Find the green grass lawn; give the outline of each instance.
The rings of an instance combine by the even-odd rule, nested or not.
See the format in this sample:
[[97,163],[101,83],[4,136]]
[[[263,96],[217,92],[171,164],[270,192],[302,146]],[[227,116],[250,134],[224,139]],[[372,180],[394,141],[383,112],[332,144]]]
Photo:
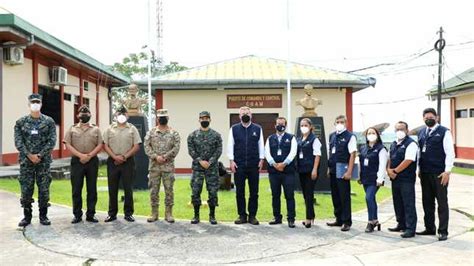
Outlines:
[[474,169],[463,168],[459,167],[453,167],[452,172],[457,174],[461,174],[465,175],[474,176]]
[[[177,179],[175,183],[175,196],[174,217],[180,219],[191,219],[193,215],[193,207],[189,204],[191,194],[190,181],[186,179]],[[219,221],[233,221],[237,216],[235,196],[235,192],[231,191],[219,191],[219,206],[215,213]],[[71,191],[71,185],[69,180],[53,180],[51,187],[50,194],[51,202],[68,206],[72,206]],[[268,178],[261,178],[260,183],[258,218],[263,221],[272,219],[271,194]],[[325,195],[317,194],[316,197],[318,204],[315,208],[317,218],[320,219],[333,217],[333,209],[330,195]],[[134,191],[135,215],[149,215],[150,211],[149,198],[149,193],[147,189],[146,191]],[[365,199],[365,194],[361,185],[356,182],[352,182],[351,187],[355,195],[352,196],[352,208],[353,212],[361,210],[366,208]],[[107,180],[101,177],[98,182],[98,201],[96,209],[105,212],[108,208],[108,203]],[[20,190],[19,184],[16,179],[0,179],[0,189],[5,190],[19,194]],[[301,193],[295,193],[296,203],[297,219],[305,219],[304,199]],[[391,191],[387,188],[381,188],[377,194],[378,202],[391,196]],[[164,213],[164,193],[162,188],[160,194],[160,218]],[[201,219],[207,219],[207,205],[201,208]],[[286,203],[282,195],[282,209],[283,215],[286,215]],[[203,201],[207,199],[207,193],[204,188],[202,196]],[[105,169],[101,167],[100,172],[100,176],[105,176]],[[119,203],[119,211],[122,212],[123,204]],[[85,207],[85,188],[84,186],[83,198]],[[119,195],[123,195],[122,190]]]

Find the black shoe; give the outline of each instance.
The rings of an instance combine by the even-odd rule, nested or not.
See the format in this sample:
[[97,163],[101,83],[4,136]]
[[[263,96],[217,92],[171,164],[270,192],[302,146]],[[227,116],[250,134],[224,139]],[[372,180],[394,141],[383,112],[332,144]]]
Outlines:
[[211,215],[210,214],[209,219],[210,224],[215,225],[217,224],[217,219],[216,221],[215,215]]
[[426,230],[420,232],[416,232],[416,235],[436,235],[436,232],[434,231],[428,230],[424,229]]
[[288,224],[289,228],[295,228],[295,222],[293,221],[288,221]]
[[404,232],[405,230],[405,228],[399,225],[396,225],[398,226],[392,228],[388,228],[388,231],[393,232]]
[[409,231],[405,231],[404,233],[400,235],[402,238],[410,238],[415,237],[415,233]]
[[365,232],[368,233],[372,233],[374,231],[374,227],[375,225],[373,223],[369,222],[366,227]]
[[201,221],[200,220],[199,216],[196,216],[196,215],[192,218],[191,223],[192,224],[197,224]]
[[444,241],[447,240],[448,236],[448,235],[444,233],[440,233],[442,234],[439,234],[438,240],[440,241]]
[[334,227],[338,227],[343,225],[343,224],[336,221],[334,222],[328,222],[327,223],[326,222],[327,226]]
[[280,219],[274,218],[268,223],[271,225],[273,225],[282,224],[282,220]]
[[24,218],[19,222],[18,226],[21,227],[25,227],[29,225],[30,223],[31,225],[31,219],[25,218]]
[[255,218],[257,217],[251,216],[253,217],[250,217],[248,222],[253,225],[259,225],[259,221]]
[[115,216],[109,216],[103,221],[107,223],[110,222],[117,220],[117,217]]
[[345,231],[343,232],[348,231],[349,231],[351,226],[346,224],[343,224],[341,228],[341,231]]
[[127,221],[130,222],[135,222],[135,218],[131,215],[127,215],[123,218]]
[[94,216],[88,216],[87,218],[86,216],[86,221],[94,223],[98,223],[100,221]]
[[236,224],[244,224],[248,222],[247,219],[247,217],[245,216],[240,216],[233,222]]
[[39,216],[40,224],[45,225],[51,225],[51,223],[47,216],[47,207],[43,207],[39,209],[39,210],[40,215]]
[[76,224],[82,221],[82,217],[78,216],[76,217],[75,217],[71,220],[71,224]]

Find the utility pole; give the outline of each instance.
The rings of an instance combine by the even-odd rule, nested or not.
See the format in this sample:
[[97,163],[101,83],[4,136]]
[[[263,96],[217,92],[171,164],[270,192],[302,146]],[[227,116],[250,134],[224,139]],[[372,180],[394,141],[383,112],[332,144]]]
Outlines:
[[444,48],[446,44],[445,40],[443,38],[443,29],[441,26],[439,32],[438,30],[439,35],[439,39],[435,42],[434,49],[439,52],[438,73],[438,80],[437,101],[437,112],[439,117],[439,121],[438,121],[441,125],[441,99],[442,79],[442,73],[443,59],[443,55],[442,53]]

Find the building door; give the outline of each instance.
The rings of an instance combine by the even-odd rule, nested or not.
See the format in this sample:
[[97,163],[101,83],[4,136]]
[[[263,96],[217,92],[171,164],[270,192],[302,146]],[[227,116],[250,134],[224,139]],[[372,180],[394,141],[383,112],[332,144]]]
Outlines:
[[[261,126],[263,131],[264,139],[265,143],[267,139],[271,134],[275,133],[275,120],[279,117],[279,113],[267,113],[263,114],[252,114],[252,122]],[[233,126],[232,125],[240,122],[239,114],[230,114],[230,126]],[[266,170],[267,168],[266,162],[263,169]]]

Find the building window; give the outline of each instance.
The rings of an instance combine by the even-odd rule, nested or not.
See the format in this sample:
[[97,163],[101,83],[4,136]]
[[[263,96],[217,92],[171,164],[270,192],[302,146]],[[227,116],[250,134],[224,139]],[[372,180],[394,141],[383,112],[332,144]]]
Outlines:
[[457,110],[456,109],[455,118],[466,118],[468,117],[468,113],[467,109],[463,109],[459,110]]
[[64,100],[67,101],[71,101],[71,94],[67,93],[64,93]]
[[474,118],[474,108],[471,108],[470,111],[470,117],[473,118]]
[[89,98],[84,97],[83,100],[83,104],[88,105],[86,106],[90,106],[89,102],[90,104],[90,102]]
[[83,83],[83,87],[84,91],[89,91],[89,82],[88,81],[84,81]]
[[55,122],[56,125],[60,125],[61,113],[61,95],[59,91],[51,87],[40,85],[38,90],[39,94],[41,94],[43,98],[42,101],[41,113],[51,117]]

